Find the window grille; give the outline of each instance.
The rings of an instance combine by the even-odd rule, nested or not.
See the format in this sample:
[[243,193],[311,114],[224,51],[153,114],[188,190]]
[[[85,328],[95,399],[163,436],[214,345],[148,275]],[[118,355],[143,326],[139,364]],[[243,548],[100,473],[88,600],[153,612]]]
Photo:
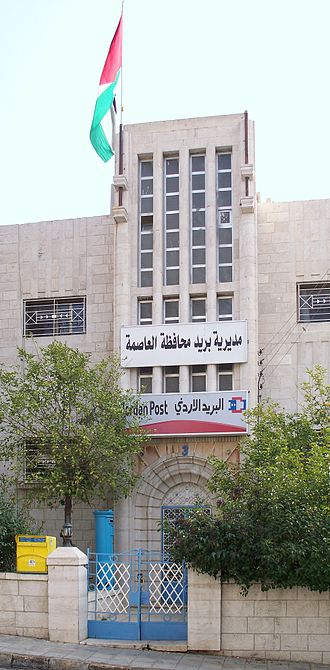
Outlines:
[[86,333],[86,297],[78,297],[76,298],[53,298],[38,300],[28,300],[24,301],[24,336],[31,335],[35,337],[65,335]]
[[47,453],[47,448],[43,447],[41,448],[40,444],[36,441],[31,440],[25,442],[25,456],[24,479],[25,483],[33,483],[44,477],[47,472],[54,466],[54,460],[51,458],[50,453]]
[[165,257],[165,274],[164,281],[165,285],[175,285],[179,284],[180,262],[180,252],[179,247],[180,243],[179,226],[179,161],[178,157],[172,157],[170,158],[165,158],[164,194],[165,200],[164,206],[165,226],[165,241],[164,245]]
[[190,160],[191,173],[190,177],[191,181],[191,194],[190,192],[191,203],[191,283],[205,283],[206,279],[206,242],[205,235],[206,231],[205,186],[205,155],[191,155]]
[[139,283],[141,287],[152,286],[153,282],[153,164],[152,160],[140,160],[139,184],[140,188],[139,193],[139,214],[140,224],[139,247]]
[[304,322],[323,322],[330,321],[330,283],[323,283],[306,284],[298,284],[298,320]]

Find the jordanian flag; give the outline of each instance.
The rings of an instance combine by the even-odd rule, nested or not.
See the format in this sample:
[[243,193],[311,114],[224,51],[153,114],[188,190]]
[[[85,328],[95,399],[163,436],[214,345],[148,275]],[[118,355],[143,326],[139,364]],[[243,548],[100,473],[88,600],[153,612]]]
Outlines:
[[102,72],[99,85],[99,94],[95,106],[94,114],[90,132],[90,139],[94,148],[105,163],[112,157],[114,153],[113,149],[106,136],[101,124],[104,117],[111,109],[114,99],[114,92],[120,75],[122,63],[122,15],[121,15],[117,28],[110,46],[108,54]]

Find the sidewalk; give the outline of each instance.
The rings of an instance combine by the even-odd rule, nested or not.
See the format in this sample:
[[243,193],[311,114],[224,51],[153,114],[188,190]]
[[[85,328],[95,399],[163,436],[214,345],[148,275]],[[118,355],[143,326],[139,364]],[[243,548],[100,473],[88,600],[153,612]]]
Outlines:
[[115,668],[121,670],[254,670],[330,670],[330,666],[305,663],[248,660],[208,654],[185,653],[180,651],[159,651],[143,648],[136,648],[134,643],[118,643],[118,647],[110,646],[110,641],[100,641],[89,640],[82,644],[56,643],[37,639],[4,635],[0,635],[0,670],[4,668],[20,668],[38,670],[105,670]]

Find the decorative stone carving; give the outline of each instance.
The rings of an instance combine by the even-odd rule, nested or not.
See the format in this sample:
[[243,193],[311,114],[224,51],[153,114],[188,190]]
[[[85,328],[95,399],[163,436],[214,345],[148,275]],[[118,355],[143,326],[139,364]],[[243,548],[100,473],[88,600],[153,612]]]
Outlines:
[[196,502],[196,500],[209,504],[207,493],[201,487],[194,483],[189,482],[176,485],[166,494],[162,502],[163,506],[179,506],[194,505]]

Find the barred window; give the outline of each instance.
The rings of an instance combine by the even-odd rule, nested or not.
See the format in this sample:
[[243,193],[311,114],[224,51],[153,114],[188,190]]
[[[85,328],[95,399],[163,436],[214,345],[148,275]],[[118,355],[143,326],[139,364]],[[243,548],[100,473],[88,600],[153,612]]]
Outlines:
[[35,337],[65,335],[86,333],[86,297],[78,297],[76,298],[60,298],[36,300],[28,300],[24,301],[24,336],[31,335]]
[[330,282],[326,283],[320,283],[298,284],[298,321],[321,322],[330,321]]
[[43,478],[54,465],[54,461],[50,454],[46,446],[41,446],[37,440],[30,440],[25,442],[25,456],[24,479],[25,483],[34,483]]

